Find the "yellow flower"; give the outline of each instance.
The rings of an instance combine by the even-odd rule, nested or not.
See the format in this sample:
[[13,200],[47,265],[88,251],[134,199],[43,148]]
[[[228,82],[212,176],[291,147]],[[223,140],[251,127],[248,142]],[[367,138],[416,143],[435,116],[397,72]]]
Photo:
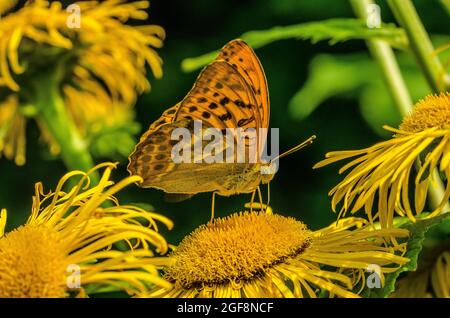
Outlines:
[[[25,121],[25,117],[38,117],[42,114],[40,107],[51,102],[42,99],[55,98],[54,94],[60,95],[69,115],[75,122],[82,136],[89,136],[90,132],[104,126],[120,125],[133,118],[132,108],[138,95],[149,90],[150,86],[146,72],[147,65],[158,79],[162,74],[162,61],[154,49],[162,46],[165,35],[164,29],[156,25],[129,26],[124,23],[131,19],[146,20],[149,1],[132,1],[128,3],[122,0],[90,1],[75,2],[67,11],[59,1],[48,1],[38,0],[31,2],[14,12],[7,12],[13,8],[16,1],[7,1],[0,6],[0,96],[7,96],[5,100],[0,97],[0,123],[6,123],[10,129],[6,133],[12,137],[3,142],[11,149],[18,150],[12,154],[18,164],[24,164],[24,147],[19,149],[15,146],[25,137],[23,130],[15,130],[15,126],[2,113],[1,109],[7,107],[9,96],[14,95],[18,105],[14,118],[20,121]],[[50,143],[52,152],[59,152],[56,140],[48,137],[50,124],[41,120],[40,125],[45,141]],[[124,114],[124,118],[117,116],[108,116],[111,112]],[[57,86],[49,93],[44,92],[51,86]]]
[[[428,191],[438,177],[434,171],[438,170],[446,179],[446,188],[435,210],[430,213],[429,218],[441,213],[449,198],[450,192],[450,93],[442,93],[438,95],[431,95],[418,102],[411,113],[403,121],[398,130],[388,127],[384,128],[396,134],[390,140],[381,142],[362,150],[327,152],[326,159],[313,166],[318,168],[335,162],[355,157],[352,161],[341,168],[339,173],[352,169],[339,184],[330,191],[332,198],[332,207],[335,212],[338,204],[343,202],[338,216],[345,215],[349,210],[352,214],[363,208],[371,221],[378,219],[384,228],[392,226],[395,213],[413,220],[424,210]],[[410,182],[414,182],[414,201],[410,202],[410,195],[409,186]],[[411,176],[415,164],[420,166],[416,176]]]
[[0,16],[9,11],[17,4],[18,0],[3,0],[0,4]]
[[[12,160],[19,166],[24,165],[26,161],[26,117],[21,113],[19,103],[18,96],[14,94],[10,94],[2,103],[0,101],[0,158],[4,155],[7,159]],[[36,117],[36,121],[41,131],[41,141],[48,145],[50,151],[53,155],[57,155],[60,150],[58,143],[54,139],[44,124]]]
[[184,239],[168,258],[168,264],[165,268],[165,278],[174,284],[174,288],[155,287],[141,297],[211,297],[215,298],[256,297],[316,297],[321,288],[341,297],[358,297],[351,289],[364,280],[364,271],[370,266],[380,266],[381,274],[380,281],[384,280],[383,273],[395,271],[395,266],[402,265],[410,261],[400,255],[406,246],[383,247],[384,235],[407,236],[409,232],[401,229],[383,230],[369,230],[364,219],[354,218],[344,219],[318,231],[310,231],[305,224],[293,218],[275,214],[251,212],[247,211],[221,218],[200,227]]
[[[67,297],[74,294],[84,294],[84,287],[93,288],[112,286],[132,293],[145,291],[149,285],[154,284],[168,289],[171,284],[159,277],[154,255],[153,248],[159,253],[166,253],[168,248],[166,241],[158,232],[156,220],[170,228],[173,224],[167,218],[134,206],[120,205],[114,194],[140,179],[136,176],[131,176],[115,184],[109,180],[114,164],[106,163],[97,166],[88,173],[73,171],[62,177],[54,192],[44,194],[42,183],[36,184],[31,214],[25,225],[5,234],[6,210],[2,210],[0,216],[0,298],[9,297]],[[99,169],[104,169],[100,182],[95,186],[90,185],[89,173]],[[119,250],[113,249],[112,245],[123,241],[129,248]],[[62,190],[68,183],[75,185],[66,192]]]
[[13,95],[9,95],[4,102],[0,104],[0,156],[3,154],[8,160],[14,160],[17,165],[23,165],[25,162],[25,154],[26,140],[25,136],[26,120],[19,112],[19,108],[17,96]]
[[418,269],[414,272],[410,272],[403,278],[398,281],[396,291],[390,296],[396,298],[427,298],[431,297],[444,298],[450,298],[450,245],[446,244],[441,247],[434,248],[424,253],[425,255],[420,259]]

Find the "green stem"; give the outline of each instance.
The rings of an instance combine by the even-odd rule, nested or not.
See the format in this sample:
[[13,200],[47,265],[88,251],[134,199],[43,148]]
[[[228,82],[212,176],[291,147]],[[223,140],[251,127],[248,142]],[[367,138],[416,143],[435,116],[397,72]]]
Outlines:
[[[383,78],[387,85],[387,88],[392,96],[397,107],[402,116],[409,114],[412,109],[413,103],[403,78],[398,64],[393,51],[389,44],[381,40],[368,40],[366,42],[370,52],[379,66],[380,66]],[[367,6],[374,3],[372,0],[351,0],[351,3],[357,16],[363,19],[367,19]]]
[[447,11],[448,14],[450,14],[450,0],[440,0],[440,1],[442,5]]
[[[61,157],[68,169],[73,170],[81,170],[86,172],[92,168],[94,164],[93,160],[88,150],[87,144],[80,135],[72,119],[68,113],[65,105],[59,90],[60,84],[60,80],[58,75],[58,71],[46,72],[42,72],[33,82],[34,98],[34,102],[38,110],[38,115],[60,147],[61,151]],[[92,176],[94,182],[98,180],[97,176]]]
[[[370,52],[380,67],[388,89],[400,113],[404,116],[410,113],[412,109],[413,103],[404,80],[392,49],[387,43],[381,40],[368,40],[367,44]],[[444,195],[445,188],[439,176],[437,171],[433,171],[434,176],[436,181],[434,186],[429,188],[429,203],[432,209],[438,207]],[[370,0],[351,0],[351,3],[357,16],[363,19],[367,19],[367,5],[375,3]],[[443,208],[448,211],[450,210],[450,205],[448,204]]]
[[400,25],[402,26],[406,33],[412,50],[432,90],[436,93],[445,90],[449,83],[445,83],[445,76],[446,72],[439,59],[428,35],[416,11],[414,6],[410,0],[388,0],[389,5]]

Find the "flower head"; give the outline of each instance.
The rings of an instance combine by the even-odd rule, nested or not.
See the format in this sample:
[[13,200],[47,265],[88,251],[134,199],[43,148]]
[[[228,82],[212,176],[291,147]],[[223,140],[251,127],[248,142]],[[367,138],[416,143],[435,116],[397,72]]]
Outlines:
[[[338,203],[342,202],[339,216],[349,212],[354,213],[363,208],[371,221],[379,218],[382,227],[389,227],[393,225],[393,218],[396,213],[402,216],[406,215],[413,221],[424,209],[429,189],[434,186],[434,182],[439,178],[438,171],[447,179],[445,191],[437,200],[437,206],[428,217],[432,217],[442,212],[450,196],[450,93],[442,93],[436,96],[429,96],[417,103],[411,114],[405,117],[399,129],[384,127],[396,134],[389,140],[378,143],[368,148],[360,150],[329,152],[326,159],[316,164],[314,168],[318,168],[339,161],[356,157],[340,169],[339,173],[352,169],[340,183],[329,192],[332,197],[332,207],[335,212]],[[410,201],[409,183],[414,183],[414,201]],[[413,175],[414,165],[418,166],[417,175]]]
[[[169,288],[170,284],[159,277],[157,267],[154,260],[154,249],[159,253],[166,253],[168,248],[166,241],[158,232],[156,220],[171,228],[172,222],[160,215],[146,211],[135,206],[121,205],[113,195],[129,184],[136,182],[140,178],[135,176],[129,177],[115,184],[109,178],[114,164],[101,164],[88,173],[76,171],[67,174],[61,179],[54,192],[44,194],[42,184],[37,182],[31,215],[25,225],[5,234],[6,211],[2,210],[0,216],[0,297],[66,297],[72,294],[83,294],[83,288],[98,288],[107,285],[133,293],[145,291],[149,285],[155,284],[161,287]],[[100,182],[95,186],[90,186],[89,173],[104,168]],[[124,242],[129,248],[119,250],[113,248],[113,244]],[[77,182],[75,186],[65,193],[63,189],[67,182]]]
[[[165,35],[164,29],[155,25],[130,26],[124,23],[131,19],[144,20],[148,17],[146,10],[149,5],[149,1],[134,1],[128,2],[120,0],[92,1],[80,1],[71,5],[74,10],[63,8],[61,2],[39,0],[27,2],[23,7],[11,12],[16,1],[8,1],[0,6],[0,123],[7,125],[6,134],[12,138],[2,141],[15,151],[12,155],[5,153],[5,157],[14,157],[19,164],[23,163],[24,147],[16,147],[25,136],[1,110],[9,105],[8,99],[13,95],[18,106],[13,119],[25,122],[26,117],[38,118],[43,113],[41,107],[50,104],[49,98],[55,99],[55,95],[61,100],[70,116],[74,121],[82,136],[87,136],[100,127],[107,127],[125,125],[133,119],[131,107],[135,102],[138,95],[149,90],[150,86],[146,72],[147,65],[157,78],[162,77],[161,59],[154,49],[162,46]],[[47,123],[41,120],[39,126],[43,131],[43,135],[48,135]],[[52,142],[51,146],[54,152],[59,150],[54,139],[45,137],[45,141]],[[107,115],[120,112],[124,117]]]
[[404,118],[399,128],[404,131],[412,133],[422,132],[423,131],[430,128],[446,129],[450,129],[450,93],[442,93],[439,95],[430,95],[419,101],[415,106],[412,112]]
[[358,297],[351,290],[363,275],[364,270],[371,264],[380,265],[382,273],[395,270],[394,266],[405,264],[409,260],[397,254],[405,247],[399,245],[392,249],[383,246],[383,236],[387,234],[402,236],[408,235],[407,231],[401,229],[373,231],[364,226],[365,220],[354,218],[344,220],[318,231],[310,231],[305,224],[295,219],[275,214],[251,212],[247,211],[216,220],[200,227],[184,239],[168,258],[168,264],[165,268],[165,278],[175,284],[173,289],[161,288],[157,287],[142,296],[147,297],[311,297],[316,297],[321,288],[341,297]]

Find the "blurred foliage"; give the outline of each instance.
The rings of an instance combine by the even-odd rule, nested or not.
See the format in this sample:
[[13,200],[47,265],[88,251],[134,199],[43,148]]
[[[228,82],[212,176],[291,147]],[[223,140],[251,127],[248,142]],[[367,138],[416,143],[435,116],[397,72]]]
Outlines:
[[[327,193],[340,178],[334,165],[313,172],[311,168],[327,151],[365,147],[381,138],[374,131],[380,132],[381,124],[397,125],[399,120],[376,66],[369,56],[363,40],[351,40],[331,46],[325,40],[316,44],[291,39],[275,42],[256,50],[267,75],[271,99],[271,127],[280,127],[280,151],[286,150],[312,134],[319,136],[313,145],[282,160],[277,175],[271,184],[271,202],[274,212],[299,218],[314,229],[327,225],[337,217],[331,211]],[[210,1],[152,0],[150,11],[150,23],[162,25],[168,33],[164,48],[159,52],[164,62],[164,77],[158,81],[152,80],[152,92],[140,97],[136,106],[136,116],[141,128],[137,135],[143,132],[164,110],[178,102],[193,85],[197,72],[183,73],[180,66],[183,59],[213,51],[250,30],[270,30],[276,38],[280,29],[273,26],[287,26],[305,23],[314,26],[314,21],[339,18],[353,21],[354,15],[348,1],[322,0],[295,0],[239,1],[215,0],[213,6]],[[46,191],[55,187],[57,180],[66,172],[63,163],[49,156],[37,143],[29,143],[27,147],[28,161],[24,167],[17,167],[9,161],[0,158],[0,206],[9,210],[8,230],[23,223],[29,215],[35,182],[42,181]],[[151,204],[155,210],[170,217],[175,223],[174,230],[164,233],[170,242],[176,244],[197,226],[210,220],[211,194],[201,194],[181,203],[165,203],[162,191],[129,187],[119,195],[121,202]],[[126,176],[126,153],[132,149],[130,136],[136,133],[139,127],[132,125],[111,130],[94,137],[92,149],[99,158],[112,156],[120,162],[119,172],[114,175],[115,181]],[[428,31],[437,34],[449,34],[447,16],[439,1],[415,0],[415,4]],[[411,57],[405,53],[400,56],[400,64],[415,100],[429,92]],[[249,195],[216,198],[216,215],[223,216],[241,210],[250,199]],[[381,6],[383,21],[392,23],[393,19],[384,1],[378,1]],[[39,133],[35,124],[29,124],[27,140],[37,140]],[[326,39],[332,38],[329,27]]]
[[449,14],[450,14],[450,0],[441,0],[442,3],[444,7],[445,7]]
[[[276,41],[288,39],[300,39],[305,40],[310,39],[313,44],[323,40],[329,40],[330,45],[354,39],[380,39],[387,42],[394,47],[405,48],[408,44],[403,30],[391,24],[387,24],[383,25],[378,28],[368,29],[365,23],[357,19],[331,19],[326,21],[312,22],[286,26],[278,26],[268,30],[250,31],[243,34],[238,37],[245,41],[255,49],[257,49]],[[187,72],[195,70],[211,62],[217,55],[219,51],[214,51],[194,58],[186,58],[182,63],[182,69]]]
[[135,136],[140,132],[141,128],[140,124],[133,122],[129,122],[127,125],[115,126],[102,129],[99,133],[92,136],[90,143],[90,150],[94,157],[99,159],[108,158],[109,160],[126,161],[129,155],[134,149],[136,142]]
[[[361,114],[374,131],[383,136],[388,136],[390,133],[381,128],[385,125],[396,126],[401,118],[400,114],[393,105],[393,100],[386,88],[377,66],[367,54],[356,53],[341,56],[322,54],[317,55],[310,64],[310,75],[301,89],[294,95],[289,103],[290,114],[297,120],[302,120],[306,118],[327,99],[334,97],[339,97],[358,100]],[[412,60],[405,55],[400,60],[405,80],[412,93],[413,99],[417,100],[428,93],[427,84]]]
[[[366,52],[342,55],[318,54],[310,63],[309,77],[299,91],[294,95],[289,103],[289,110],[294,119],[303,120],[328,99],[336,96],[358,99],[360,111],[362,116],[378,135],[388,137],[391,133],[381,128],[383,125],[396,126],[401,119],[401,115],[395,107],[393,99],[387,90],[378,67]],[[408,53],[400,53],[396,55],[403,76],[414,103],[429,93],[429,87],[415,60]],[[441,57],[443,61],[450,61],[450,50],[445,50],[445,46],[450,42],[450,36],[435,36],[434,43],[437,51],[442,47]]]

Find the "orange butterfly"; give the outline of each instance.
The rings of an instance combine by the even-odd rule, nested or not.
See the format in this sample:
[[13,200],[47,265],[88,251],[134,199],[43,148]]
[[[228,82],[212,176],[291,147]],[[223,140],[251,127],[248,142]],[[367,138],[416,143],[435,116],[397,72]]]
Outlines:
[[[143,135],[129,159],[128,172],[142,177],[143,181],[139,186],[157,188],[171,194],[177,194],[183,198],[204,192],[213,192],[213,216],[214,210],[214,193],[225,196],[243,193],[252,193],[252,201],[257,190],[260,195],[259,184],[269,184],[274,175],[260,173],[265,168],[269,168],[272,162],[260,161],[263,144],[257,149],[255,160],[242,163],[208,163],[204,162],[196,163],[173,163],[171,149],[179,141],[171,140],[171,136],[175,128],[186,128],[193,132],[194,121],[201,121],[204,127],[220,129],[224,134],[228,128],[255,129],[257,136],[265,142],[266,136],[260,136],[260,128],[269,128],[269,96],[265,74],[259,61],[251,47],[241,40],[233,40],[223,47],[215,60],[204,68],[198,77],[192,89],[182,101],[164,112],[160,118],[150,126],[147,132]],[[303,143],[276,158],[278,159],[311,143],[314,136]],[[256,142],[246,141],[244,150],[248,151]]]

